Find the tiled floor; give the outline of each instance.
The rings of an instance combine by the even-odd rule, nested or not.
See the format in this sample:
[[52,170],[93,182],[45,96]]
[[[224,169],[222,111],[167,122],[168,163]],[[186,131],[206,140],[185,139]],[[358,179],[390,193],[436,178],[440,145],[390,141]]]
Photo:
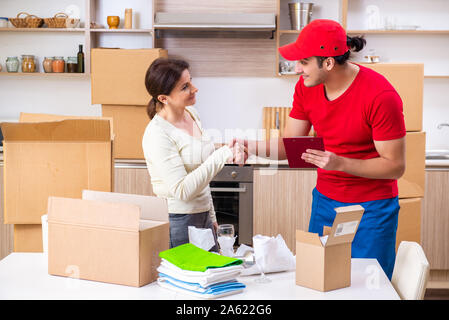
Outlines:
[[427,289],[424,298],[424,300],[449,300],[449,289]]

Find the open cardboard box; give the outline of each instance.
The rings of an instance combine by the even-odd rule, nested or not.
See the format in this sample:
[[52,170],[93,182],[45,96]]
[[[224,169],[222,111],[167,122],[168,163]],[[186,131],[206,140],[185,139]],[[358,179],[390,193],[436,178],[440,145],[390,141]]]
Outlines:
[[48,197],[52,196],[81,198],[82,189],[88,189],[102,191],[112,191],[113,183],[113,158],[111,126],[111,119],[68,119],[58,121],[36,122],[2,123],[1,126],[4,137],[4,223],[9,224],[41,224],[41,216],[46,213]]
[[48,271],[51,275],[76,277],[83,279],[139,287],[157,280],[157,268],[160,263],[159,252],[169,249],[169,235],[168,208],[166,200],[155,197],[90,191],[83,190],[83,199],[77,199],[54,197],[49,197],[48,202]]
[[358,205],[336,208],[334,209],[337,213],[333,223],[332,228],[324,227],[323,236],[327,235],[327,241],[320,239],[319,235],[315,233],[311,233],[300,230],[296,230],[296,284],[302,286],[321,291],[328,291],[350,286],[351,282],[351,245],[364,212],[363,206]]

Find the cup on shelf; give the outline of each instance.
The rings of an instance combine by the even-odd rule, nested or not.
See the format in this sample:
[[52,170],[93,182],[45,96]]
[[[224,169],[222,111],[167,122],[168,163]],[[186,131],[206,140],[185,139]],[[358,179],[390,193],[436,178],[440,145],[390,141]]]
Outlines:
[[117,29],[120,23],[120,17],[118,16],[107,16],[107,23],[109,27],[109,29]]

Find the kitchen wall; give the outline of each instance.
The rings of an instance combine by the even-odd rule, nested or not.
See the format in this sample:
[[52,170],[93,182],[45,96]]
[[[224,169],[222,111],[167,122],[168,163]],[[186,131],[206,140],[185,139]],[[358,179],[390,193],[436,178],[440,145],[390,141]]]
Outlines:
[[[199,77],[192,80],[199,89],[196,106],[199,110],[204,127],[208,128],[217,141],[232,134],[226,129],[239,129],[233,132],[240,136],[256,136],[256,131],[262,127],[262,107],[267,106],[290,106],[296,78],[260,77],[249,78],[237,77]],[[0,75],[0,120],[17,120],[20,112],[32,112],[77,115],[101,115],[100,105],[91,105],[90,86],[90,78],[61,78],[33,76],[14,76]],[[358,55],[362,58],[371,47],[387,61],[396,61],[425,62],[426,74],[449,74],[445,52],[449,51],[449,34],[439,35],[389,35],[383,36],[369,35],[368,40],[368,47]],[[37,50],[41,56],[76,55],[79,43],[83,43],[83,34],[40,33],[38,37],[28,33],[8,32],[0,33],[0,62],[4,70],[6,57],[10,55],[33,54]],[[449,78],[425,78],[424,83],[424,104],[423,131],[427,131],[427,149],[449,149],[449,128],[436,129],[438,124],[444,122],[449,123],[449,102],[447,96],[449,85]],[[54,8],[56,3],[52,0],[35,1],[31,0],[0,0],[0,16],[13,16],[23,9],[41,16],[49,16],[49,9],[41,4],[46,3]],[[136,12],[148,12],[146,1],[128,0],[127,6],[135,8]],[[65,8],[72,3],[83,8],[85,0],[60,0],[56,7]],[[379,1],[364,0],[362,4],[351,0],[352,5],[360,5],[362,9],[355,8],[355,12],[364,13],[363,8],[372,2],[378,5]],[[107,0],[108,7],[119,8],[117,14],[123,11],[123,2]],[[422,2],[417,0],[399,0],[403,7],[413,4],[419,9]],[[104,0],[97,0],[100,8],[97,13],[97,20],[110,13],[101,9]],[[400,10],[392,7],[391,12],[398,17],[397,22],[402,22]],[[146,26],[147,23],[144,16],[138,17],[136,21]],[[442,8],[446,8],[446,2],[439,0],[435,2]],[[354,21],[353,29],[358,26],[354,16],[349,15],[349,21]],[[99,45],[109,44],[105,36],[104,44],[101,40]],[[81,12],[81,20],[84,21],[84,8]],[[338,7],[332,7],[332,12],[338,11]],[[330,9],[323,5],[319,10]],[[423,25],[430,22],[418,21]],[[447,17],[447,10],[438,10],[445,13]],[[413,23],[408,20],[402,23]],[[446,23],[444,29],[449,29]]]

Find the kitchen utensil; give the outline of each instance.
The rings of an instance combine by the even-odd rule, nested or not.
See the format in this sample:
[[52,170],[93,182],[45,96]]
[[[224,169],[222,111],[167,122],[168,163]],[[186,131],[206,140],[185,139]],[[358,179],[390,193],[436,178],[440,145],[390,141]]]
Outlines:
[[117,29],[119,25],[120,21],[120,20],[119,16],[108,16],[107,19],[107,23],[109,27],[109,29]]
[[312,14],[313,3],[309,3],[302,2],[298,3],[290,3],[288,4],[289,8],[289,13],[291,25],[291,29],[294,30],[301,30],[306,25],[310,22]]
[[125,17],[124,28],[127,29],[132,29],[132,10],[131,8],[127,8],[126,10],[125,8]]

